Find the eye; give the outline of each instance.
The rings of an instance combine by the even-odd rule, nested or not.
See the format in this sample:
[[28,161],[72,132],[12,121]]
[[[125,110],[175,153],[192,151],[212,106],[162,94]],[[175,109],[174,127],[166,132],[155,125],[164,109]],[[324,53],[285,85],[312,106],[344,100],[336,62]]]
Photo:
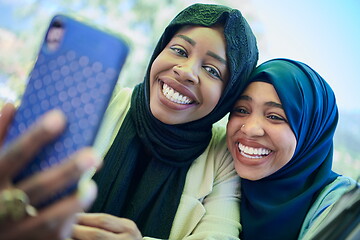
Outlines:
[[188,56],[186,51],[182,48],[181,47],[171,46],[170,49],[176,53],[176,54],[181,56],[186,57]]
[[247,108],[241,107],[235,107],[232,111],[231,113],[233,114],[237,114],[237,115],[241,116],[249,114],[249,112],[245,109]]
[[270,114],[266,117],[269,119],[273,121],[279,122],[283,122],[287,123],[287,119],[276,114]]
[[221,75],[220,77],[220,73],[216,68],[209,66],[204,66],[203,68],[212,76],[221,80],[222,80]]

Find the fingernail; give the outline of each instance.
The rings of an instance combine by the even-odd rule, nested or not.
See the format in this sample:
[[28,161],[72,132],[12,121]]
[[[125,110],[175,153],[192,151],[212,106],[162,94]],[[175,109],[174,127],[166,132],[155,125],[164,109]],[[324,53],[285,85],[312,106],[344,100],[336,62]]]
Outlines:
[[78,156],[77,163],[82,170],[85,171],[86,171],[93,168],[97,168],[101,162],[101,160],[97,153],[91,148],[87,148],[83,150],[82,151]]
[[88,208],[95,199],[97,194],[97,188],[96,183],[92,180],[88,180],[90,181],[84,181],[80,182],[78,186],[78,190],[77,194],[84,208]]
[[56,109],[54,109],[45,114],[42,120],[42,123],[44,127],[48,131],[56,133],[61,131],[64,129],[66,120],[65,116],[60,110]]

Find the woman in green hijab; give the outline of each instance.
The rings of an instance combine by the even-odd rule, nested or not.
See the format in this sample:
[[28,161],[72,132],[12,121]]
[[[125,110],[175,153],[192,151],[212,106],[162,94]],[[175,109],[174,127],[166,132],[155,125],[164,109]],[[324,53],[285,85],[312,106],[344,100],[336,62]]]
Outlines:
[[194,4],[180,12],[166,28],[158,43],[152,56],[143,82],[132,89],[122,89],[113,99],[108,109],[95,146],[104,154],[103,168],[93,176],[99,188],[98,196],[90,212],[79,216],[79,224],[74,227],[74,239],[86,239],[93,234],[109,239],[130,234],[123,225],[131,224],[132,232],[138,238],[142,236],[165,239],[183,239],[191,235],[190,239],[237,239],[240,231],[239,216],[239,181],[233,167],[232,160],[226,148],[224,127],[212,125],[228,113],[242,89],[244,81],[255,67],[258,59],[258,53],[255,37],[246,21],[239,11],[225,6],[209,4]]

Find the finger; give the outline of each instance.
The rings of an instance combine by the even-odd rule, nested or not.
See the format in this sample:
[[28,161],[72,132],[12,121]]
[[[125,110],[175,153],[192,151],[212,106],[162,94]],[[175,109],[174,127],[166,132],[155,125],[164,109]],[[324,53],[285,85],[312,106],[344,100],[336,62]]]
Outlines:
[[0,146],[2,145],[7,132],[7,129],[11,122],[15,114],[15,110],[16,112],[14,105],[10,103],[6,103],[1,110],[0,115]]
[[74,225],[73,227],[72,234],[72,238],[75,239],[88,240],[105,239],[109,240],[114,239],[118,239],[116,234],[105,230],[93,227],[86,226],[80,225]]
[[114,233],[101,229],[80,225],[74,225],[73,228],[71,240],[96,240],[100,239],[113,240],[141,240],[142,236],[141,235],[137,235],[135,236],[129,233]]
[[65,117],[63,113],[59,110],[52,110],[39,119],[31,128],[11,144],[5,149],[0,152],[0,181],[2,177],[3,178],[11,178],[19,172],[20,168],[24,166],[27,161],[32,158],[39,149],[51,140],[58,136],[65,127]]
[[81,213],[83,214],[78,214],[78,224],[92,227],[99,228],[116,233],[122,233],[127,232],[131,234],[140,234],[140,233],[136,225],[132,220],[125,218],[121,218],[113,216],[108,214],[98,213]]
[[[97,188],[95,183],[92,179],[84,184],[81,184],[78,191],[75,196],[78,200],[79,198],[80,207],[81,208],[77,210],[77,212],[87,210],[91,206],[95,199],[97,194]],[[73,227],[77,219],[75,215],[74,218],[71,218],[67,220],[62,228],[62,232],[61,234],[63,240],[65,237],[69,237],[72,235]]]
[[96,197],[96,186],[93,182],[89,182],[86,191],[83,195],[76,193],[44,209],[35,217],[29,217],[18,223],[15,228],[10,228],[5,231],[0,231],[0,239],[64,239],[71,235],[72,227],[76,219],[75,214],[85,208],[89,207]]
[[90,148],[84,148],[71,156],[68,160],[63,163],[59,165],[54,166],[23,181],[16,186],[26,192],[30,199],[32,205],[37,205],[44,201],[57,193],[58,193],[75,183],[78,182],[83,173],[91,169],[96,169],[100,161],[94,151]]

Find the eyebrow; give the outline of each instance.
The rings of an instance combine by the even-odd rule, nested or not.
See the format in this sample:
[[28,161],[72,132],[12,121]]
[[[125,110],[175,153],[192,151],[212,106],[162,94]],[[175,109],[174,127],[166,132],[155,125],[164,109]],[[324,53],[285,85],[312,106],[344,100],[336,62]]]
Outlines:
[[265,105],[270,107],[274,107],[278,108],[283,109],[283,106],[280,104],[275,102],[269,101],[271,102],[266,102]]
[[[227,65],[227,61],[226,60],[215,53],[211,51],[208,51],[207,54],[208,55],[214,58],[222,63],[222,64]],[[196,44],[196,42],[192,39],[187,36],[179,34],[175,36],[183,39],[193,46],[197,45]]]
[[211,51],[208,51],[207,54],[208,55],[216,59],[225,65],[227,65],[227,61],[223,58]]
[[175,36],[183,39],[189,43],[193,46],[197,45],[196,44],[196,42],[192,39],[184,35],[178,34],[180,35],[177,35]]
[[[284,109],[282,105],[282,104],[276,102],[270,101],[268,102],[266,102],[265,105],[270,107],[274,107],[282,109]],[[252,100],[252,98],[251,97],[246,95],[241,95],[243,96],[240,96],[239,100],[253,101]]]

